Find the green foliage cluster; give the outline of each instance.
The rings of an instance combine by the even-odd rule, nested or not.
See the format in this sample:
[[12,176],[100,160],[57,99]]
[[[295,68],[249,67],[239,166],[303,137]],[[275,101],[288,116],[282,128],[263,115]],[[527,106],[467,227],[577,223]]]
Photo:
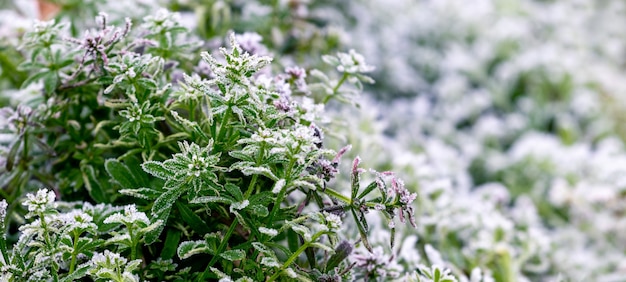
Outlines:
[[[272,57],[253,53],[241,46],[237,35],[231,34],[228,49],[220,47],[219,52],[200,52],[202,43],[191,37],[179,23],[177,14],[162,9],[139,24],[127,18],[122,27],[111,26],[105,13],[97,16],[97,26],[80,37],[71,37],[67,23],[39,22],[23,35],[18,52],[25,57],[17,68],[27,76],[22,87],[38,93],[16,106],[1,109],[4,119],[0,130],[15,137],[1,156],[5,162],[0,170],[2,229],[8,231],[0,240],[0,277],[9,281],[71,281],[90,278],[95,281],[199,281],[219,278],[223,281],[273,281],[278,280],[331,281],[350,280],[354,264],[346,259],[358,243],[372,250],[368,240],[369,226],[364,214],[371,210],[380,211],[395,231],[395,217],[413,224],[412,202],[416,198],[392,172],[373,172],[373,182],[362,186],[360,160],[355,158],[350,175],[351,187],[338,187],[334,180],[340,160],[349,147],[335,151],[324,146],[324,104],[333,99],[352,102],[364,82],[374,82],[365,74],[373,69],[354,51],[323,57],[339,73],[290,67],[277,74],[271,68]],[[358,242],[341,233],[344,220],[352,219],[360,234]]]

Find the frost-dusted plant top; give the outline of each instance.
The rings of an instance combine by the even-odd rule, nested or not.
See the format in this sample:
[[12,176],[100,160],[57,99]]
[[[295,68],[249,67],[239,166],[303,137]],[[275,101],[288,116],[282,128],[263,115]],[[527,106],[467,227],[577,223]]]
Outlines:
[[[336,151],[324,146],[324,109],[312,97],[326,102],[333,98],[348,100],[362,81],[372,82],[365,74],[372,69],[354,50],[323,58],[340,72],[328,74],[312,70],[314,84],[307,85],[307,71],[294,65],[275,75],[269,67],[272,57],[247,52],[240,44],[242,36],[231,33],[229,47],[212,53],[202,51],[176,20],[176,14],[161,10],[136,25],[129,18],[121,28],[109,24],[107,14],[97,16],[97,27],[76,38],[67,35],[65,23],[38,22],[24,34],[17,50],[26,57],[18,68],[28,75],[22,86],[38,93],[15,108],[2,108],[2,131],[14,137],[3,160],[2,229],[10,231],[0,239],[2,281],[71,281],[88,278],[97,281],[201,281],[219,279],[223,281],[271,281],[282,280],[335,281],[384,276],[370,269],[352,270],[358,263],[346,259],[361,245],[371,252],[367,212],[376,211],[387,220],[393,232],[396,220],[415,226],[413,202],[416,198],[392,172],[372,172],[370,182],[364,182],[359,157],[353,160],[348,187],[339,187],[343,182],[333,183],[347,146]],[[358,231],[358,237],[345,236],[343,221],[351,221]],[[202,65],[206,72],[184,72],[196,65]]]

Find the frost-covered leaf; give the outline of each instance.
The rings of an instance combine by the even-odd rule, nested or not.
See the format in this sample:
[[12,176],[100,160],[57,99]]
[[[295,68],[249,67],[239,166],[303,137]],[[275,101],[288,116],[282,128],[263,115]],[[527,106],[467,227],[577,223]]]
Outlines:
[[267,206],[261,205],[250,205],[248,208],[252,214],[262,218],[267,216],[269,215],[269,211]]
[[146,244],[151,244],[155,242],[167,223],[169,216],[171,208],[174,203],[180,196],[184,191],[184,189],[171,189],[161,195],[154,203],[152,208],[152,212],[153,220],[157,221],[161,221],[163,223],[156,228],[147,233],[145,237]]
[[136,189],[122,189],[118,191],[121,194],[143,199],[148,200],[155,200],[163,193],[150,188],[138,188]]
[[302,236],[306,242],[310,242],[312,238],[311,232],[309,228],[303,225],[299,224],[293,224],[291,227],[291,229]]
[[156,177],[166,180],[173,177],[174,175],[173,171],[167,170],[163,165],[163,163],[154,161],[147,161],[142,164],[142,168],[147,172]]
[[261,253],[268,255],[274,256],[274,252],[273,250],[262,243],[258,242],[253,242],[252,244],[255,249]]
[[234,163],[230,168],[231,172],[233,170],[239,170],[243,173],[248,176],[256,174],[265,176],[273,180],[277,181],[278,179],[270,169],[266,166],[256,166],[256,164],[252,162],[242,161],[240,162]]
[[279,191],[282,191],[284,187],[286,182],[285,179],[279,179],[274,185],[273,190],[272,188],[272,193],[277,194],[281,192]]
[[314,184],[307,181],[298,180],[294,180],[296,181],[292,181],[289,185],[289,188],[293,187],[304,188],[308,189],[309,190],[317,190],[317,186]]
[[332,247],[316,242],[313,242],[308,246],[321,249],[331,254],[335,253],[334,252],[334,248],[333,250]]
[[128,189],[139,188],[141,184],[137,182],[137,178],[133,174],[129,168],[124,164],[115,159],[107,159],[105,162],[105,168],[111,177],[124,188]]
[[245,251],[239,249],[235,249],[233,250],[229,250],[221,253],[218,255],[223,258],[230,261],[234,261],[241,260],[245,258]]
[[329,55],[323,55],[322,58],[323,61],[328,64],[335,67],[339,65],[340,63],[337,57]]
[[242,201],[243,199],[243,195],[241,191],[240,187],[231,183],[228,183],[223,186],[236,201]]
[[261,260],[261,265],[263,265],[274,268],[279,268],[281,265],[275,258],[271,257],[263,257]]
[[206,243],[203,239],[198,241],[188,241],[180,243],[180,244],[177,250],[177,254],[180,259],[186,259],[192,256],[197,254],[206,253],[213,254],[214,252]]
[[190,203],[199,204],[213,203],[217,203],[232,204],[234,201],[231,199],[225,197],[215,196],[205,196],[203,197],[199,197],[194,199],[190,201]]

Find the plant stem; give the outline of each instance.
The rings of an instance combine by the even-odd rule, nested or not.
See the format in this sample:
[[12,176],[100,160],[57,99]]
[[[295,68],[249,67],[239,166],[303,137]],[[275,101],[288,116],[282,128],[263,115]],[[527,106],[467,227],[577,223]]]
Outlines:
[[226,111],[224,115],[223,119],[220,125],[219,131],[217,137],[217,142],[221,142],[224,137],[226,129],[226,125],[227,125],[230,118],[231,112],[231,108],[229,107]]
[[268,282],[274,281],[281,273],[281,272],[294,262],[299,256],[300,254],[306,250],[309,246],[311,242],[313,242],[322,235],[324,234],[324,232],[321,232],[317,233],[312,237],[310,242],[305,243],[299,248],[285,261],[278,271],[273,274],[267,281]]
[[332,94],[329,95],[325,97],[324,98],[322,103],[325,104],[333,97],[337,95],[338,93],[338,91],[341,86],[346,80],[348,78],[348,74],[344,72],[341,78],[336,85],[332,90]]
[[[53,257],[53,250],[51,242],[49,235],[49,233],[45,219],[44,215],[41,211],[39,214],[41,225],[44,230],[44,242],[45,240],[47,250],[51,256],[52,259]],[[53,276],[53,281],[57,282],[59,281],[58,274],[58,266],[54,260],[53,258],[52,261],[52,270],[51,272]]]
[[[248,199],[252,193],[256,184],[256,182],[258,178],[258,174],[254,174],[256,175],[253,175],[247,190],[246,191],[244,195],[244,199]],[[257,166],[261,165],[261,163],[263,159],[265,143],[263,142],[260,147],[259,149],[259,153],[257,158],[256,163]]]
[[499,259],[499,263],[497,263],[501,266],[499,267],[502,271],[502,277],[505,278],[505,281],[515,282],[517,281],[516,276],[513,270],[512,264],[511,257],[508,251],[504,250],[505,251],[497,251],[497,252]]
[[352,200],[338,192],[330,188],[327,188],[322,191],[327,194],[327,195],[342,201],[343,202],[348,205],[350,205],[352,204]]
[[75,231],[74,234],[74,238],[73,247],[72,256],[70,264],[69,274],[71,274],[74,272],[76,263],[77,256],[77,252],[76,251],[80,234],[79,233]]
[[127,227],[131,241],[131,260],[135,260],[137,255],[137,250],[136,252],[137,246],[137,245],[135,237],[133,233],[133,231],[132,224],[131,224],[127,226]]

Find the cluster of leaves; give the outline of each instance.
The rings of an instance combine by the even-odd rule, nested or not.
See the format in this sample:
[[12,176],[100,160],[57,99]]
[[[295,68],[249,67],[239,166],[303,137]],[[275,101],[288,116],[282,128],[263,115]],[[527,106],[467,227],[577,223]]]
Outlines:
[[[306,81],[307,71],[297,67],[287,68],[284,73],[273,75],[269,66],[273,59],[242,49],[234,33],[230,38],[230,49],[221,48],[218,55],[203,52],[197,57],[199,43],[187,37],[175,14],[162,9],[133,30],[131,19],[121,28],[110,26],[106,14],[99,14],[97,27],[80,38],[69,37],[65,23],[40,22],[23,36],[20,52],[27,58],[19,67],[29,75],[23,85],[38,90],[39,94],[15,108],[3,108],[1,113],[7,117],[0,130],[12,136],[1,172],[2,226],[9,233],[0,240],[2,278],[11,281],[72,281],[87,276],[97,281],[178,280],[268,281],[295,279],[314,281],[337,281],[351,278],[353,265],[346,259],[358,243],[370,250],[368,224],[364,214],[373,209],[381,212],[395,229],[394,216],[413,223],[413,194],[390,172],[377,173],[373,182],[362,188],[358,157],[353,163],[350,190],[334,186],[340,158],[350,147],[335,151],[323,147],[323,105],[332,98],[349,101],[349,95],[357,93],[362,82],[373,82],[364,74],[372,70],[354,50],[323,58],[340,72],[336,80],[320,71],[308,71],[316,81],[309,86]],[[353,218],[361,239],[346,237],[339,232],[345,218]],[[190,74],[189,70],[204,63],[208,72]],[[43,185],[52,189],[26,194]],[[25,194],[28,199],[20,205]]]

